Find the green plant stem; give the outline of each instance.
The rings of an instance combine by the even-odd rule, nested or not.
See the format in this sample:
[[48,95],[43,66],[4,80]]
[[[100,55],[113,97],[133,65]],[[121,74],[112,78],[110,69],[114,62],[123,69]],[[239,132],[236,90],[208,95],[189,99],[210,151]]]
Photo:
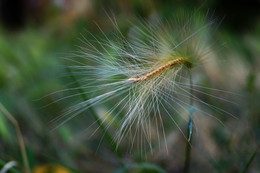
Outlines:
[[191,147],[189,142],[187,140],[186,147],[185,160],[184,171],[183,172],[185,173],[189,173],[190,163],[190,159],[191,161],[190,157],[191,153]]
[[16,130],[17,137],[20,148],[21,153],[24,166],[25,173],[31,173],[31,172],[28,159],[27,155],[26,150],[24,139],[18,122],[4,106],[0,103],[0,110],[7,119],[12,123]]
[[[119,149],[118,147],[117,149],[117,144],[115,140],[113,138],[109,133],[104,125],[98,116],[95,111],[91,106],[88,110],[91,114],[95,120],[99,127],[103,133],[104,138],[106,139],[109,144],[111,148],[116,154],[120,159],[120,163],[123,167],[124,165],[124,164],[122,160],[123,158],[122,154]],[[75,83],[75,84],[79,91],[83,100],[88,100],[88,98],[86,94],[84,92],[80,86],[80,85],[75,77],[72,73],[70,69],[71,68],[67,68],[68,72],[69,72],[70,76]]]
[[259,145],[249,159],[244,168],[241,172],[241,173],[245,173],[248,172],[250,166],[255,158],[255,157],[258,152],[260,147]]
[[191,154],[191,149],[192,133],[192,120],[193,106],[192,89],[193,89],[192,86],[193,88],[192,80],[192,76],[191,71],[189,71],[190,81],[190,102],[189,119],[187,131],[188,137],[186,143],[186,151],[185,156],[184,169],[184,173],[189,173],[190,168]]

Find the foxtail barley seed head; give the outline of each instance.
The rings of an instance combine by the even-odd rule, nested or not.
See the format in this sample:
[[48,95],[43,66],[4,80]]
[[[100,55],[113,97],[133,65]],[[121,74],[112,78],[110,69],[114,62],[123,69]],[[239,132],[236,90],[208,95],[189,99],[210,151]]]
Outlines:
[[[164,22],[159,19],[153,19],[149,22],[140,21],[129,29],[126,36],[120,32],[117,22],[111,18],[116,30],[110,38],[100,29],[103,37],[97,37],[89,33],[89,37],[83,37],[84,46],[80,48],[79,52],[73,54],[74,58],[69,58],[70,62],[76,64],[68,66],[74,76],[79,75],[78,81],[80,86],[62,91],[71,91],[73,90],[81,92],[61,98],[61,100],[84,94],[87,95],[84,101],[79,101],[55,120],[62,124],[79,114],[90,108],[99,105],[110,105],[106,112],[98,117],[109,131],[114,134],[114,137],[118,144],[124,142],[129,144],[129,151],[136,147],[143,151],[147,148],[152,151],[154,141],[161,141],[161,136],[164,140],[167,135],[167,126],[175,126],[183,133],[181,126],[181,120],[187,122],[187,115],[189,114],[190,100],[227,114],[227,112],[219,108],[205,102],[196,96],[196,93],[202,94],[226,101],[216,96],[211,95],[200,90],[201,88],[206,89],[197,84],[193,80],[193,89],[190,86],[187,74],[192,74],[195,66],[204,64],[202,60],[208,56],[211,49],[210,44],[211,27],[215,20],[206,21],[206,18],[194,14],[185,18]],[[199,113],[205,115],[214,116],[200,108],[196,104],[193,108]]]
[[141,76],[137,76],[129,78],[128,81],[131,82],[140,82],[148,80],[151,78],[156,77],[154,76],[158,75],[164,71],[170,68],[175,68],[179,65],[184,65],[188,68],[190,68],[192,67],[192,63],[187,60],[188,59],[182,58],[176,58],[175,60],[171,60],[165,64],[159,67],[148,73]]

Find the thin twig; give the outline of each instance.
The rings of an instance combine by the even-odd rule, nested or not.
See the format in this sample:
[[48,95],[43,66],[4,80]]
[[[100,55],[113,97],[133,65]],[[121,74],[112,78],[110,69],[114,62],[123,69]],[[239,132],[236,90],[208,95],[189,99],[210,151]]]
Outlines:
[[26,173],[31,173],[31,172],[28,159],[27,155],[26,150],[24,139],[18,122],[4,106],[0,103],[0,110],[7,119],[12,123],[16,130],[18,142],[19,142],[20,149],[23,161],[25,172]]

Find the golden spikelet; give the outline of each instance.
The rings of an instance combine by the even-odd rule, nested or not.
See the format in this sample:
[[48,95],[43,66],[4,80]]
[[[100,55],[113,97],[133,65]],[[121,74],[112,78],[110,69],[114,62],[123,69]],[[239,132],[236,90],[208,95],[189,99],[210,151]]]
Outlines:
[[188,59],[180,57],[181,58],[178,58],[174,60],[172,60],[161,66],[148,73],[144,74],[144,75],[132,77],[128,79],[128,81],[133,82],[138,82],[145,81],[153,77],[158,75],[164,71],[166,69],[171,68],[175,66],[181,65],[185,65],[187,68],[191,68],[192,66],[192,64]]

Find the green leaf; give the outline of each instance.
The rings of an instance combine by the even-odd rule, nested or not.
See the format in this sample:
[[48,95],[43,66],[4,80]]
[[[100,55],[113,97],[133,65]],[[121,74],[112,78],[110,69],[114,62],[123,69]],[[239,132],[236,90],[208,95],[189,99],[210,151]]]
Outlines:
[[[21,173],[21,171],[20,171],[15,167],[11,167],[13,168],[8,169],[8,173]],[[1,170],[7,163],[2,160],[0,160],[0,172]]]

